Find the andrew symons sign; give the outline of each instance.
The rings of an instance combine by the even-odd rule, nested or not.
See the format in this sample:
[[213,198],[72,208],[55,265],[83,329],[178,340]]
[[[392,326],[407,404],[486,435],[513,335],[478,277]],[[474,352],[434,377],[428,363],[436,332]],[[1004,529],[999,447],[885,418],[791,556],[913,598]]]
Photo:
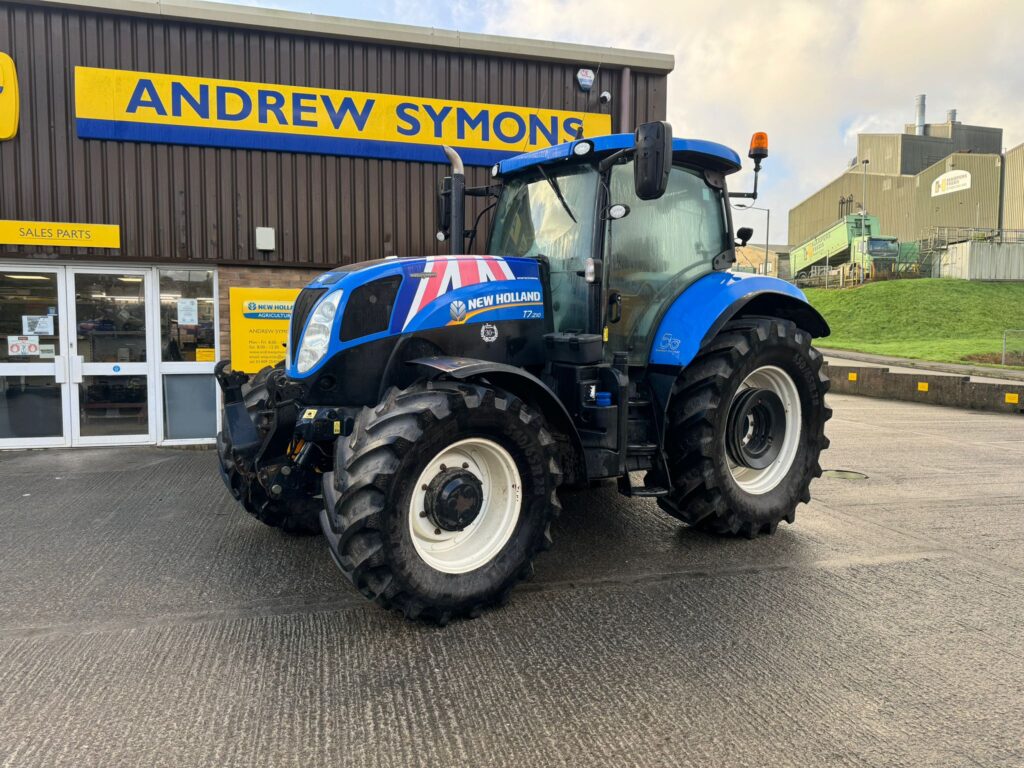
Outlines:
[[196,145],[384,158],[446,163],[441,147],[444,143],[457,148],[467,164],[489,165],[507,156],[571,140],[582,125],[585,136],[607,134],[611,129],[611,116],[602,114],[539,109],[405,96],[83,67],[75,67],[75,115],[79,138]]

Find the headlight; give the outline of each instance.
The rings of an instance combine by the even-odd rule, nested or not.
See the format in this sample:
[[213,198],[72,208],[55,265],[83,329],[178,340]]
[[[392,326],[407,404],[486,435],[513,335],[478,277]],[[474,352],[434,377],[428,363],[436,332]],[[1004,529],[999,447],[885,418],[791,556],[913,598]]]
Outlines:
[[301,339],[296,363],[298,372],[303,373],[307,372],[323,358],[327,351],[331,338],[333,324],[342,294],[340,290],[323,298],[312,313]]

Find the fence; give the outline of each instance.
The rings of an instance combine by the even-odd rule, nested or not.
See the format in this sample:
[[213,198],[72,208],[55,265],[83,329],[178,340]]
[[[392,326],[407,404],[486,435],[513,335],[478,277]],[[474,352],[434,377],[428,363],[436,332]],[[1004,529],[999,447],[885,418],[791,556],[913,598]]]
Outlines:
[[1003,365],[1009,365],[1024,366],[1024,329],[1008,329],[1003,332],[1002,354],[1001,361]]

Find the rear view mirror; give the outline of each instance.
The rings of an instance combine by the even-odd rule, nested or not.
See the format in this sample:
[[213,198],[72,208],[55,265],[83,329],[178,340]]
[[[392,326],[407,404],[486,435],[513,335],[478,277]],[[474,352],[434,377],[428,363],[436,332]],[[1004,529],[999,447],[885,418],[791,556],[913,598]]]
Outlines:
[[754,234],[752,227],[741,227],[736,232],[736,236],[739,241],[739,245],[744,246],[747,244]]
[[437,209],[436,213],[437,219],[437,229],[439,240],[442,234],[447,236],[450,231],[451,225],[452,210],[451,203],[452,177],[446,176],[438,183]]
[[666,122],[649,122],[638,127],[635,134],[634,181],[636,197],[643,200],[651,200],[660,198],[666,192],[672,160],[672,126]]

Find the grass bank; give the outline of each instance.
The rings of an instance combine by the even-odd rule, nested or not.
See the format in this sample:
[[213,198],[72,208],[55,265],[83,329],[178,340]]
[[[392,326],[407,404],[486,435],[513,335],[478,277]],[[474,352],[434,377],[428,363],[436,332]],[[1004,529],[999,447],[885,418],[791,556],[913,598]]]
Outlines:
[[[810,301],[824,316],[832,328],[832,336],[820,341],[821,346],[871,353],[945,362],[970,362],[999,363],[1004,329],[1024,329],[1024,283],[991,283],[946,279],[920,279],[882,282],[844,290],[807,289],[806,293]],[[1024,345],[1024,337],[1018,336],[1014,341],[1019,353]]]

